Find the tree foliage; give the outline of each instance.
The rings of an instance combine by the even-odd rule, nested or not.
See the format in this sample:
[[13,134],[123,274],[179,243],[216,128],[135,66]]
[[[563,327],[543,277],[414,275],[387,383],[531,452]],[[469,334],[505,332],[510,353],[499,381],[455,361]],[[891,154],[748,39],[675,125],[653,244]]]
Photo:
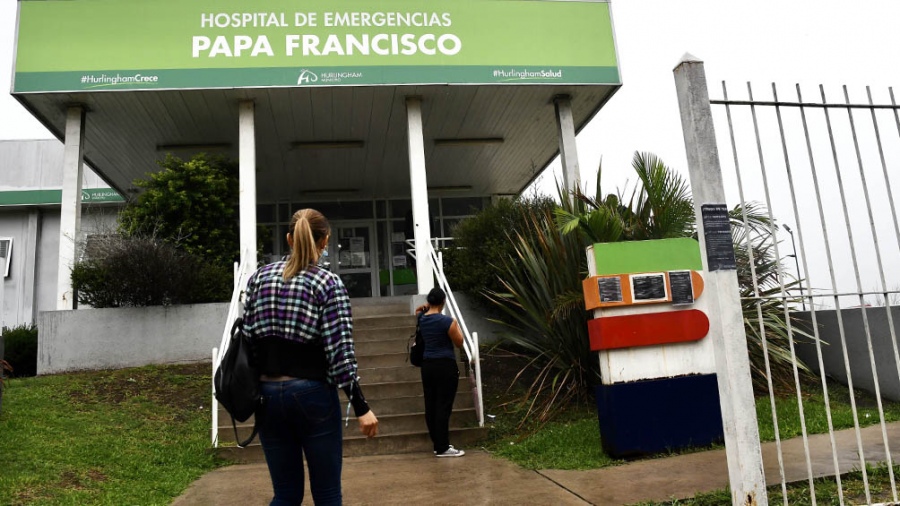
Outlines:
[[509,235],[531,228],[532,211],[552,211],[556,206],[555,200],[547,197],[504,199],[490,205],[476,215],[461,221],[453,231],[453,248],[444,251],[444,268],[454,290],[478,296],[482,290],[499,291],[503,286],[498,276],[498,269],[505,259],[515,256],[515,244],[509,240]]
[[233,263],[238,257],[239,241],[237,165],[224,157],[199,154],[187,161],[169,155],[159,163],[161,170],[133,183],[143,190],[119,215],[118,233],[99,237],[85,245],[85,257],[73,267],[72,280],[79,302],[94,307],[124,307],[227,301],[233,289]]
[[129,203],[119,216],[119,230],[126,237],[154,237],[169,243],[190,254],[195,255],[215,264],[230,266],[239,256],[238,188],[237,166],[233,161],[221,156],[212,156],[201,153],[186,161],[171,155],[158,163],[162,170],[149,174],[148,179],[137,180],[134,184],[143,190],[135,201]]

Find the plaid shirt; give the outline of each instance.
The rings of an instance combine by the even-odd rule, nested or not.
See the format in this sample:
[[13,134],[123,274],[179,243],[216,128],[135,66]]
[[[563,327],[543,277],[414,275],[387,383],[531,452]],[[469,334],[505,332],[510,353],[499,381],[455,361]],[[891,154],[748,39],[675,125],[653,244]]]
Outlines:
[[249,279],[246,292],[246,305],[244,313],[244,331],[253,338],[276,336],[303,343],[322,342],[328,360],[327,375],[328,382],[338,387],[348,387],[357,377],[357,365],[352,337],[352,319],[349,297],[343,283],[336,274],[317,266],[311,266],[285,282],[283,275],[286,262],[282,260],[260,268]]

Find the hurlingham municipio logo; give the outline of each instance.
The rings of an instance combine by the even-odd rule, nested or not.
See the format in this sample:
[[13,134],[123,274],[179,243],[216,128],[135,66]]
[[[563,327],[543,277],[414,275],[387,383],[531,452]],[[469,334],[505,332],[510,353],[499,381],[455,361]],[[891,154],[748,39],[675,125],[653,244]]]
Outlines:
[[314,83],[319,79],[317,74],[307,69],[302,69],[297,81],[298,85]]

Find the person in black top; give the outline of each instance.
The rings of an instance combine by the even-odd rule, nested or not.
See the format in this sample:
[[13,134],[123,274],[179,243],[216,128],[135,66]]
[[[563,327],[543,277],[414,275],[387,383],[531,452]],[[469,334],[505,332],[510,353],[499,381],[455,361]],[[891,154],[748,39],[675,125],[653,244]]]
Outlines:
[[466,452],[449,445],[449,422],[458,385],[459,374],[454,347],[462,347],[463,335],[457,322],[452,318],[442,314],[446,298],[444,291],[439,288],[433,288],[426,297],[427,304],[421,306],[416,309],[419,326],[425,345],[421,373],[424,394],[426,422],[433,445],[434,452],[437,457],[462,457]]

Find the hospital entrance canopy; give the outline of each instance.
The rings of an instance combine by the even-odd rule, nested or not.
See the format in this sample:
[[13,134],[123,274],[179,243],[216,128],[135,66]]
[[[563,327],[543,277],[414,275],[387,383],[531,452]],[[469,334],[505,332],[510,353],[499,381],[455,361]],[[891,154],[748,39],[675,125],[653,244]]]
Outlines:
[[577,132],[621,86],[609,6],[607,1],[489,0],[418,1],[406,0],[190,0],[19,0],[13,95],[61,140],[65,135],[67,110],[76,105],[84,108],[84,159],[113,187],[125,194],[134,180],[158,169],[155,162],[169,152],[186,157],[198,151],[224,152],[238,158],[240,102],[252,101],[255,121],[257,201],[310,201],[315,194],[364,199],[410,197],[407,97],[420,98],[428,189],[475,195],[518,194],[552,161],[560,149],[554,101],[565,96]]

